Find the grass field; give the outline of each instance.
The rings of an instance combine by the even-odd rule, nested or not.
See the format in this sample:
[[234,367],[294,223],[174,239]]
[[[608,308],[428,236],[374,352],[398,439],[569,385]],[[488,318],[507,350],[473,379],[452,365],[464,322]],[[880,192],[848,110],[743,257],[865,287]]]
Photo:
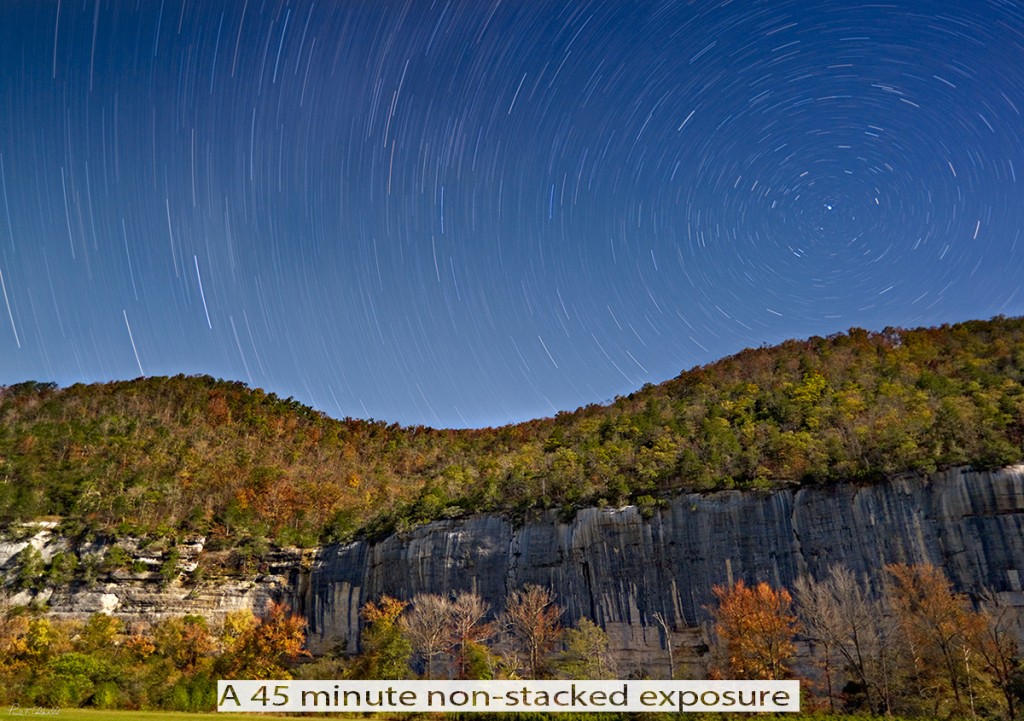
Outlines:
[[[243,714],[191,713],[160,711],[139,711],[84,709],[41,709],[10,707],[0,707],[0,721],[13,721],[20,719],[27,721],[41,721],[48,718],[57,721],[205,721],[218,718],[222,721],[233,717],[240,721],[247,719],[252,721],[296,721],[297,716],[284,716],[257,714]],[[317,714],[303,714],[315,718]],[[354,721],[356,717],[348,717]]]
[[[267,714],[191,713],[160,711],[137,711],[82,709],[40,709],[12,707],[0,707],[0,721],[13,721],[20,718],[25,720],[52,718],[61,721],[212,721],[216,718],[220,721],[287,721],[305,718],[311,720],[325,716],[344,721],[367,721],[371,719],[387,719],[385,715],[362,715],[345,717],[325,714],[297,714],[290,716],[271,715]],[[884,720],[880,717],[815,715],[809,714],[748,714],[744,715],[712,714],[686,714],[694,721],[708,721],[715,719],[757,718],[766,721],[777,719],[781,721],[863,721]],[[663,714],[637,714],[637,717],[666,718]],[[480,714],[479,718],[496,720],[499,715],[491,714]],[[444,717],[437,715],[420,714],[421,718],[439,719]],[[895,717],[888,717],[885,721],[901,721]],[[591,718],[600,719],[603,714],[593,714]],[[559,714],[552,714],[553,721],[557,721]],[[468,713],[460,718],[468,718]],[[400,716],[406,720],[410,716]]]

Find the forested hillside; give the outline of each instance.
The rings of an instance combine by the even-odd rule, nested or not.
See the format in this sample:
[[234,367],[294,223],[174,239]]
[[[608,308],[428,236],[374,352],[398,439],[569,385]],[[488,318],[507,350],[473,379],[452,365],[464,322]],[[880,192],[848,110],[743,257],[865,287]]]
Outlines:
[[532,508],[635,503],[648,510],[673,491],[853,480],[872,481],[904,471],[924,472],[956,464],[992,467],[1021,461],[1024,432],[1024,318],[999,318],[936,328],[874,333],[862,330],[746,351],[601,406],[593,405],[546,419],[496,429],[442,430],[327,417],[295,401],[209,377],[152,378],[60,389],[49,383],[27,382],[0,389],[0,520],[7,522],[59,515],[71,529],[266,538],[283,543],[306,545],[410,526],[434,518],[479,511],[527,512]]

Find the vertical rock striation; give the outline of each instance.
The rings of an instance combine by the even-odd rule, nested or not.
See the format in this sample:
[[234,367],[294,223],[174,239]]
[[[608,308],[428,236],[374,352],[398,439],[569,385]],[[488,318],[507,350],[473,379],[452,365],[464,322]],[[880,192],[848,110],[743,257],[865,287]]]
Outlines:
[[[132,620],[152,620],[169,615],[200,613],[216,622],[233,609],[262,610],[269,598],[286,602],[309,619],[309,646],[313,653],[358,651],[361,605],[386,593],[407,600],[419,593],[477,592],[499,614],[508,591],[532,582],[553,589],[570,625],[587,616],[605,628],[622,669],[664,672],[666,640],[682,650],[683,663],[698,663],[692,650],[701,645],[714,585],[741,579],[787,587],[802,573],[822,578],[833,564],[844,565],[877,586],[887,563],[930,563],[943,567],[958,589],[976,595],[987,589],[1024,619],[1024,465],[988,472],[954,469],[924,477],[902,477],[871,485],[840,484],[765,492],[737,491],[679,495],[646,520],[636,508],[581,510],[570,523],[548,510],[519,525],[499,515],[482,515],[436,522],[379,541],[330,546],[313,551],[280,548],[262,557],[257,574],[241,578],[237,572],[210,576],[199,584],[183,584],[181,580],[207,553],[201,540],[179,546],[178,579],[167,580],[160,571],[162,553],[121,540],[134,570],[113,571],[94,583],[17,592],[18,554],[31,543],[45,560],[70,546],[51,523],[36,523],[16,540],[0,541],[0,575],[8,603],[47,603],[51,614],[74,616],[100,611]],[[105,545],[74,548],[79,557],[104,555]],[[665,618],[672,638],[667,640],[655,614]]]
[[588,616],[605,628],[621,658],[641,659],[665,645],[653,615],[660,612],[674,630],[673,643],[699,642],[699,635],[689,631],[706,621],[714,585],[741,579],[787,587],[803,572],[821,578],[833,564],[842,564],[878,584],[885,563],[931,563],[943,567],[958,589],[975,595],[985,588],[998,594],[1000,601],[1024,610],[1020,579],[1024,571],[1024,465],[990,472],[954,469],[924,477],[904,477],[873,485],[841,484],[764,493],[733,491],[678,496],[648,520],[635,508],[582,510],[567,524],[552,510],[517,526],[501,516],[487,515],[436,522],[373,544],[363,542],[323,548],[305,587],[303,606],[310,623],[310,646],[316,651],[358,649],[359,606],[386,593],[406,600],[421,592],[477,591],[499,613],[507,591],[531,582],[554,589],[570,623]]

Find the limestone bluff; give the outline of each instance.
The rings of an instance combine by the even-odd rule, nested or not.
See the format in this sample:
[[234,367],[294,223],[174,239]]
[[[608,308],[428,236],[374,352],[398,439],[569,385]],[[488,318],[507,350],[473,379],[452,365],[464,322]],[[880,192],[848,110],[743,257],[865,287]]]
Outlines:
[[[272,549],[265,557],[261,573],[245,578],[211,576],[196,585],[161,584],[155,572],[145,570],[92,584],[11,595],[9,602],[46,601],[54,615],[77,615],[102,610],[132,621],[195,612],[214,619],[237,607],[259,607],[268,599],[284,600],[308,619],[308,646],[315,653],[358,650],[360,605],[385,593],[407,599],[418,593],[478,592],[498,613],[508,590],[530,582],[554,589],[568,624],[587,616],[607,630],[615,656],[627,667],[660,671],[666,639],[653,614],[662,613],[672,631],[672,644],[692,651],[684,662],[697,663],[712,586],[741,578],[786,587],[804,572],[820,577],[834,564],[844,565],[877,585],[885,563],[930,563],[943,568],[957,589],[977,597],[985,590],[1024,619],[1024,464],[990,471],[955,468],[927,475],[905,475],[867,486],[849,483],[758,491],[726,491],[677,495],[647,519],[636,507],[582,509],[569,521],[553,510],[542,511],[520,524],[496,513],[433,522],[380,540],[331,545],[313,549]],[[67,546],[67,541],[41,526],[31,538],[0,544],[0,566],[6,575],[16,572],[17,554],[30,542],[47,557]],[[202,551],[201,541],[180,548],[182,568]],[[133,552],[139,566],[147,557],[144,549]],[[101,552],[102,548],[76,548],[78,553]]]

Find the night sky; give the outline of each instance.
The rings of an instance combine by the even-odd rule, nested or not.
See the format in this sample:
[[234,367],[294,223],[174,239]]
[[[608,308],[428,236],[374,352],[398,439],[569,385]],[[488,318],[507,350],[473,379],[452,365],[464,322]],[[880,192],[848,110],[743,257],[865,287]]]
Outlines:
[[498,425],[601,402],[750,346],[859,327],[915,326],[1024,313],[1024,2],[764,2],[320,0],[316,3],[251,0],[3,0],[0,9],[0,385],[32,379],[69,384],[156,375],[210,374],[296,398],[329,414],[446,427]]

